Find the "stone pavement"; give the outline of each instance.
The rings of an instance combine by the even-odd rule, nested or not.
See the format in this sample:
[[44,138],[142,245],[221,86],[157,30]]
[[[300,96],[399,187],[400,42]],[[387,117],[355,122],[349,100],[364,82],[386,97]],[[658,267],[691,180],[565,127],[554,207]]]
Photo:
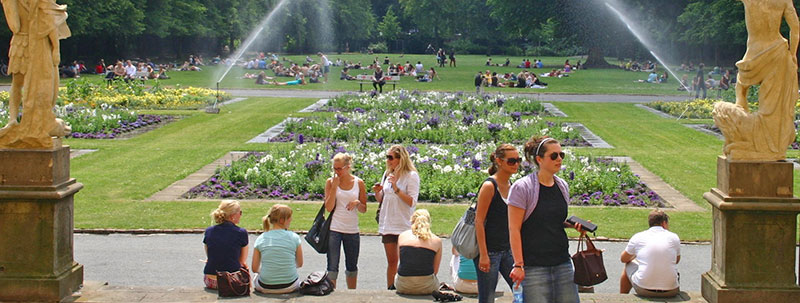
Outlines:
[[[397,295],[394,291],[382,290],[338,290],[326,296],[303,296],[298,294],[280,295],[267,295],[253,292],[249,297],[231,298],[218,298],[216,292],[200,288],[136,287],[112,286],[97,282],[86,282],[83,289],[64,302],[104,302],[226,302],[332,302],[433,302],[432,296],[413,296]],[[698,292],[682,293],[677,297],[665,299],[647,299],[632,295],[608,294],[581,294],[581,302],[590,303],[645,302],[691,302],[702,303],[706,302]],[[511,294],[498,297],[495,302],[502,303],[512,302]],[[460,302],[478,302],[477,297],[466,297]]]
[[[642,95],[614,95],[592,94],[561,94],[502,92],[506,95],[511,96],[524,96],[531,97],[537,100],[545,101],[566,102],[603,102],[626,103],[645,103],[659,100],[668,101],[681,101],[694,99],[688,95],[670,96]],[[286,97],[309,98],[330,98],[349,92],[343,91],[300,90],[262,89],[221,89],[235,97]],[[488,94],[494,94],[497,92],[491,92]]]

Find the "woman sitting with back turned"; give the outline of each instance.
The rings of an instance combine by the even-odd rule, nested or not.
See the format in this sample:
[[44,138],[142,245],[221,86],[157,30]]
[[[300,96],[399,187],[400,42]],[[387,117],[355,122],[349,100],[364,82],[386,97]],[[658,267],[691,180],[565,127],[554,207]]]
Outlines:
[[[287,230],[292,220],[292,210],[289,206],[281,204],[274,204],[270,210],[269,214],[262,218],[264,232],[255,240],[252,262],[252,269],[255,274],[253,281],[256,291],[269,294],[281,294],[294,292],[299,288],[300,282],[297,271],[303,264],[303,257],[300,238],[297,234]],[[273,228],[269,229],[272,223]]]
[[438,289],[439,283],[437,275],[442,255],[442,240],[430,231],[431,221],[429,212],[423,208],[415,211],[411,219],[411,229],[400,234],[398,238],[399,254],[399,265],[395,285],[399,294],[409,294],[413,295],[430,294]]
[[206,253],[208,259],[204,269],[204,282],[206,287],[210,289],[217,289],[217,271],[237,272],[241,269],[247,270],[246,262],[248,251],[248,235],[246,230],[237,226],[240,220],[242,213],[239,202],[232,200],[224,200],[220,204],[211,214],[216,225],[207,228],[205,232],[203,241]]

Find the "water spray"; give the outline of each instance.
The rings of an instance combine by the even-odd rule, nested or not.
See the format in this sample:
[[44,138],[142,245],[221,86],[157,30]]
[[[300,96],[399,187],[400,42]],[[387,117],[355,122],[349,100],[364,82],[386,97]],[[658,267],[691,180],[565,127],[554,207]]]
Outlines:
[[643,34],[632,26],[633,22],[630,20],[613,6],[609,0],[604,1],[605,6],[609,8],[612,12],[616,14],[619,19],[625,24],[627,28],[648,50],[653,57],[678,81],[682,88],[690,94],[691,93],[685,83],[682,82],[675,72],[673,72],[660,56],[659,56],[652,50],[653,46],[646,38]]

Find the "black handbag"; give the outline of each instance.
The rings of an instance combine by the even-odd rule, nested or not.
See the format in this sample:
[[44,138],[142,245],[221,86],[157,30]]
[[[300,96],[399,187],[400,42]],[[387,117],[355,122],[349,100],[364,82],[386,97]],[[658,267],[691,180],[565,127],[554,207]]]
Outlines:
[[305,295],[323,296],[331,293],[334,289],[332,280],[328,276],[327,271],[317,271],[310,274],[306,279],[301,282],[300,287],[300,292]]
[[235,272],[218,271],[217,274],[218,293],[219,297],[233,297],[250,296],[250,284],[251,280],[249,272],[245,267],[240,270]]
[[330,226],[334,209],[326,219],[324,215],[325,209],[324,202],[314,220],[311,227],[305,237],[305,239],[311,247],[313,247],[318,253],[325,254],[328,250],[328,241],[330,233]]
[[[603,262],[602,251],[597,249],[593,244],[590,238],[584,234],[580,237],[577,251],[572,257],[575,270],[574,277],[574,282],[579,285],[584,286],[592,286],[601,283],[607,279],[607,274]],[[584,241],[584,238],[586,243],[586,250],[582,250]]]

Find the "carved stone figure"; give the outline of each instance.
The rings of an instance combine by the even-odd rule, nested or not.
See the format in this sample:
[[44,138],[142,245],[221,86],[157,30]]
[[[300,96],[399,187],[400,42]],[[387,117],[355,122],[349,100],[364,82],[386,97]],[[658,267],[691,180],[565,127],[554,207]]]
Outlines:
[[[746,28],[748,32],[747,49],[743,59],[736,63],[739,70],[736,86],[736,104],[721,102],[716,103],[712,112],[715,123],[725,136],[724,154],[731,160],[747,160],[770,161],[785,159],[786,148],[795,140],[795,129],[794,124],[795,104],[798,99],[797,55],[800,22],[791,0],[740,0],[744,3]],[[758,112],[750,113],[746,97],[749,87],[760,83],[758,102]],[[781,19],[785,19],[790,29],[790,37],[789,42],[780,34]]]
[[[56,118],[53,109],[57,97],[59,80],[58,65],[60,61],[60,40],[70,36],[70,31],[66,23],[67,16],[66,5],[59,5],[53,0],[1,0],[8,25],[13,34],[9,54],[9,73],[13,76],[9,107],[9,124],[0,130],[0,148],[46,149],[55,148],[53,137],[63,137],[71,131],[61,120]],[[22,119],[17,121],[18,111],[22,104]]]

